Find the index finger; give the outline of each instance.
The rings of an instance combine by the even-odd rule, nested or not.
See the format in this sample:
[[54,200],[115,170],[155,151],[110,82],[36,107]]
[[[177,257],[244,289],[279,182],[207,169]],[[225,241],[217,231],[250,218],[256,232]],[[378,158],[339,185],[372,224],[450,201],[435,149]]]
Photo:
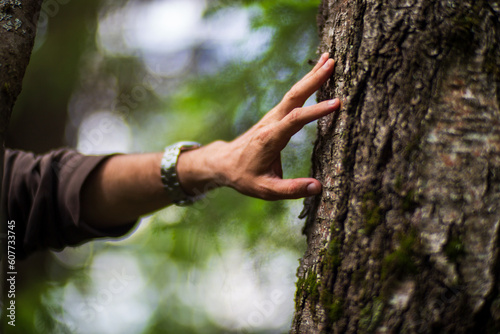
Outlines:
[[321,102],[312,106],[301,108],[296,108],[282,119],[281,121],[276,124],[273,137],[275,148],[281,150],[284,148],[292,136],[300,130],[304,125],[340,109],[341,103],[339,99],[335,98],[336,99]]
[[324,64],[329,58],[329,53],[326,52],[322,54],[317,62],[311,71],[306,74],[303,78],[303,79],[308,77],[314,73],[320,68],[324,65]]
[[321,87],[324,82],[331,76],[335,63],[333,59],[328,59],[321,67],[315,70],[314,69],[298,82],[287,92],[277,108],[277,116],[279,120],[286,116],[289,112],[295,108],[301,107],[310,96]]

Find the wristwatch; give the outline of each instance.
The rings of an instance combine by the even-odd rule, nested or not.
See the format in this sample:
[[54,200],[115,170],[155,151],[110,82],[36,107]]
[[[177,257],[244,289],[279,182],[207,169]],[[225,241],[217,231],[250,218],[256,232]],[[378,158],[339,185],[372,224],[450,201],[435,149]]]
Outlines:
[[184,141],[185,142],[179,142],[166,147],[161,162],[161,177],[164,187],[173,203],[179,206],[184,206],[189,205],[200,199],[203,196],[191,196],[185,193],[185,191],[181,188],[177,172],[177,164],[179,155],[183,152],[201,147],[201,143]]

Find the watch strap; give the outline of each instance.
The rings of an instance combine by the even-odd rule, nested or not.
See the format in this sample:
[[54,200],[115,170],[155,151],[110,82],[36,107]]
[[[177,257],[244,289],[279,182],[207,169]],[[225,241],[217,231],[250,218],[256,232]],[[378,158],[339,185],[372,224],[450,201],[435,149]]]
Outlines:
[[201,147],[201,144],[196,142],[182,141],[166,147],[161,162],[161,177],[163,185],[173,203],[180,206],[184,206],[192,204],[203,196],[191,196],[185,193],[180,184],[177,172],[177,164],[179,155],[183,152]]

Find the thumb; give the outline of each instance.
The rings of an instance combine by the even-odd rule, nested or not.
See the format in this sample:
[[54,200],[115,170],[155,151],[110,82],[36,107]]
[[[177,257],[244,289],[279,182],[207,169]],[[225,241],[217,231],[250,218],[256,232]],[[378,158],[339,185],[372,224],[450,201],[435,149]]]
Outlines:
[[273,194],[271,195],[275,199],[294,199],[306,197],[316,195],[320,193],[322,188],[321,184],[318,180],[311,178],[282,179],[274,178],[269,181],[269,188]]

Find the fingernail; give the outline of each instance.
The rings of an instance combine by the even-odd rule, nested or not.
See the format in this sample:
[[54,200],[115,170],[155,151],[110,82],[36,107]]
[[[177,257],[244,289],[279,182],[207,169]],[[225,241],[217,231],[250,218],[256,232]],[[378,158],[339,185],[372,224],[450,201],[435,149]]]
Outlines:
[[333,106],[337,106],[341,103],[340,102],[338,98],[334,98],[336,99],[330,100],[328,101],[328,105]]
[[323,66],[324,69],[326,69],[330,68],[332,62],[333,61],[329,59]]
[[315,183],[312,183],[307,186],[307,190],[308,194],[313,195],[319,194],[322,188]]

